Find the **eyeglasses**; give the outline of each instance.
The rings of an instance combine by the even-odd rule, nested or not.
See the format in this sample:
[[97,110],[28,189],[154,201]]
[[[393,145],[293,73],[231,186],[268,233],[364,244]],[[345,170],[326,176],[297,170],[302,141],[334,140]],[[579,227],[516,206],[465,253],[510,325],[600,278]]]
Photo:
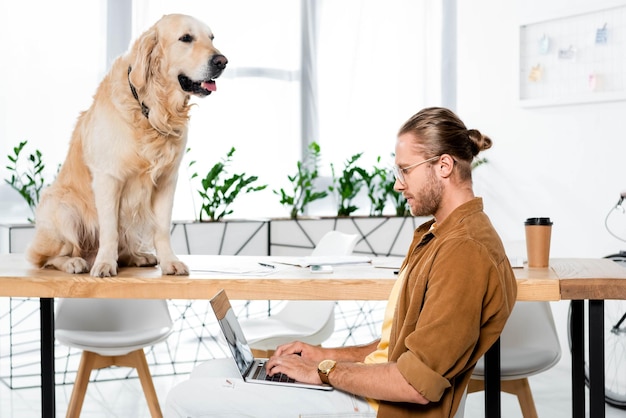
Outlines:
[[418,166],[437,159],[441,156],[436,156],[425,160],[402,168],[394,164],[392,167],[392,169],[394,176],[401,184],[406,185],[406,183],[404,175],[407,174],[409,170]]

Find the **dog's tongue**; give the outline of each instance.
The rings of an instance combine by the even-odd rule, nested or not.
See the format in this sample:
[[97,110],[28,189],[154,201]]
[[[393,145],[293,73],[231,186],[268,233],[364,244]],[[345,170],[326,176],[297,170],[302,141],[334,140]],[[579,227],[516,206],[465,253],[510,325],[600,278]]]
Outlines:
[[201,83],[201,87],[209,91],[216,91],[216,85],[215,81],[211,80],[209,81],[204,81]]

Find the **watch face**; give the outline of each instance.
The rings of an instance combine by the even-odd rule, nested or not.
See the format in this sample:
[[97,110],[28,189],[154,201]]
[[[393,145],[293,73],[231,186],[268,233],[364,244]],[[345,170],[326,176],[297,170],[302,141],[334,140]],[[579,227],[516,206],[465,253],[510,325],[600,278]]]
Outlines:
[[324,372],[328,372],[335,364],[336,362],[332,360],[323,360],[319,365],[319,369]]

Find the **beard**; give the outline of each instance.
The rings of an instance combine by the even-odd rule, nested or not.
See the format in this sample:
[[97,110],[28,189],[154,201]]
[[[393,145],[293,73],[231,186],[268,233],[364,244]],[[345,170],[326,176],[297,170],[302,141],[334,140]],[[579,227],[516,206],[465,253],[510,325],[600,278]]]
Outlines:
[[431,169],[428,172],[425,186],[414,196],[413,203],[410,207],[410,212],[412,216],[427,216],[434,215],[439,208],[441,203],[443,192],[443,184],[433,173]]

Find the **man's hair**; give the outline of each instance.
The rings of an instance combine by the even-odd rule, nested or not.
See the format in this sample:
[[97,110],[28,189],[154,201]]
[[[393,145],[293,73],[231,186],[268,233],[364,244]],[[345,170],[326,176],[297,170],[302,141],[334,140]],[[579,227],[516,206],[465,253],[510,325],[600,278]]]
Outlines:
[[481,134],[477,129],[467,129],[465,125],[457,115],[449,109],[438,107],[430,107],[421,110],[407,121],[400,129],[398,135],[410,133],[415,137],[416,145],[423,150],[424,158],[430,158],[444,154],[450,154],[458,164],[459,174],[461,180],[471,179],[471,165],[474,158],[480,152],[490,148],[493,144],[490,138]]

